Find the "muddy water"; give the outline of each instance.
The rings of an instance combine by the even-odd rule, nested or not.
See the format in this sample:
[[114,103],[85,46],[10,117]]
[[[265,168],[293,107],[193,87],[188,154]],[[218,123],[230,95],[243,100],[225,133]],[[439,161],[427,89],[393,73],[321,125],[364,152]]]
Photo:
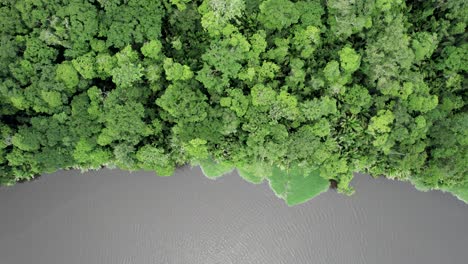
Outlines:
[[466,264],[468,257],[468,206],[447,193],[435,192],[422,193],[405,183],[358,175],[352,183],[357,191],[353,197],[344,197],[331,190],[305,204],[289,208],[271,192],[266,184],[254,185],[247,183],[233,173],[215,181],[204,178],[199,168],[183,167],[173,177],[161,178],[150,172],[125,172],[117,170],[104,170],[82,174],[77,171],[64,171],[42,177],[35,181],[0,189],[0,263],[9,264],[147,264],[242,264],[336,264],[346,263],[353,264],[442,264]]

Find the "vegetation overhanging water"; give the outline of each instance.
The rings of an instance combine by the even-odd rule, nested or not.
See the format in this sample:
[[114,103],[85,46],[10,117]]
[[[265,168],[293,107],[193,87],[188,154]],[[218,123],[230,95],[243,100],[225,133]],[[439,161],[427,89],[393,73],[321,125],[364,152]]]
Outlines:
[[268,180],[273,191],[290,205],[301,203],[327,189],[330,182],[337,183],[337,190],[349,195],[354,191],[349,185],[355,171],[412,182],[420,190],[438,189],[451,192],[466,201],[468,197],[468,115],[466,110],[468,57],[466,25],[468,21],[468,5],[466,1],[340,0],[160,0],[69,0],[53,1],[5,0],[0,5],[0,33],[2,50],[0,54],[0,184],[8,185],[63,168],[95,169],[105,165],[130,170],[154,170],[159,175],[172,175],[176,167],[187,163],[200,164],[208,177],[217,177],[235,168],[243,178],[253,183]]

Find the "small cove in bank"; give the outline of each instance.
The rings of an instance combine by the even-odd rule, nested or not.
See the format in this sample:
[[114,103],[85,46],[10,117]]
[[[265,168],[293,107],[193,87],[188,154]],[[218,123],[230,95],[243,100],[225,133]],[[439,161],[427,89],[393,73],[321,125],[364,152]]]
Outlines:
[[198,167],[182,167],[170,178],[157,177],[151,172],[129,172],[105,169],[82,174],[78,171],[62,171],[42,177],[34,181],[0,188],[0,263],[70,264],[79,263],[162,263],[180,264],[257,263],[299,264],[306,263],[377,263],[381,264],[394,263],[435,264],[444,263],[465,264],[468,257],[468,206],[448,193],[433,191],[425,193],[418,191],[408,183],[357,175],[352,183],[356,190],[354,196],[348,197],[331,190],[304,204],[290,208],[274,195],[266,182],[260,185],[253,185],[244,181],[234,172],[215,180],[205,178]]

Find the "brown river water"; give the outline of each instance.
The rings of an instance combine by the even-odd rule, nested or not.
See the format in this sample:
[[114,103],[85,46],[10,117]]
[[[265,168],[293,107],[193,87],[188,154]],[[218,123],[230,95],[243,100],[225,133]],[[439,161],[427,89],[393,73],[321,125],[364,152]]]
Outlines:
[[302,205],[289,208],[269,190],[267,183],[253,185],[244,181],[235,172],[213,181],[205,178],[198,167],[182,167],[171,177],[157,177],[151,172],[128,172],[107,169],[95,172],[62,171],[10,187],[0,187],[0,264],[232,264],[446,264],[468,264],[468,206],[448,193],[433,191],[424,193],[416,190],[410,184],[357,174],[352,183],[357,192],[352,196],[346,197],[331,190]]

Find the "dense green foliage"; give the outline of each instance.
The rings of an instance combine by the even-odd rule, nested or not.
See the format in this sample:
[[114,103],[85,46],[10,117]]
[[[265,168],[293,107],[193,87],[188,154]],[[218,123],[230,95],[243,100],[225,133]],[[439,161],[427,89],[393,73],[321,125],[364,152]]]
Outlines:
[[0,184],[7,185],[30,179],[36,175],[69,168],[96,169],[103,166],[134,170],[153,170],[162,176],[172,175],[176,167],[184,164],[201,165],[207,177],[215,178],[236,168],[242,178],[254,184],[267,180],[275,193],[290,205],[300,203],[327,189],[329,181],[337,182],[339,191],[348,194],[354,192],[349,185],[355,171],[410,181],[420,190],[438,189],[453,192],[466,201],[468,189],[468,128],[467,95],[468,48],[466,28],[468,21],[468,1],[461,0],[171,0],[0,0]]

